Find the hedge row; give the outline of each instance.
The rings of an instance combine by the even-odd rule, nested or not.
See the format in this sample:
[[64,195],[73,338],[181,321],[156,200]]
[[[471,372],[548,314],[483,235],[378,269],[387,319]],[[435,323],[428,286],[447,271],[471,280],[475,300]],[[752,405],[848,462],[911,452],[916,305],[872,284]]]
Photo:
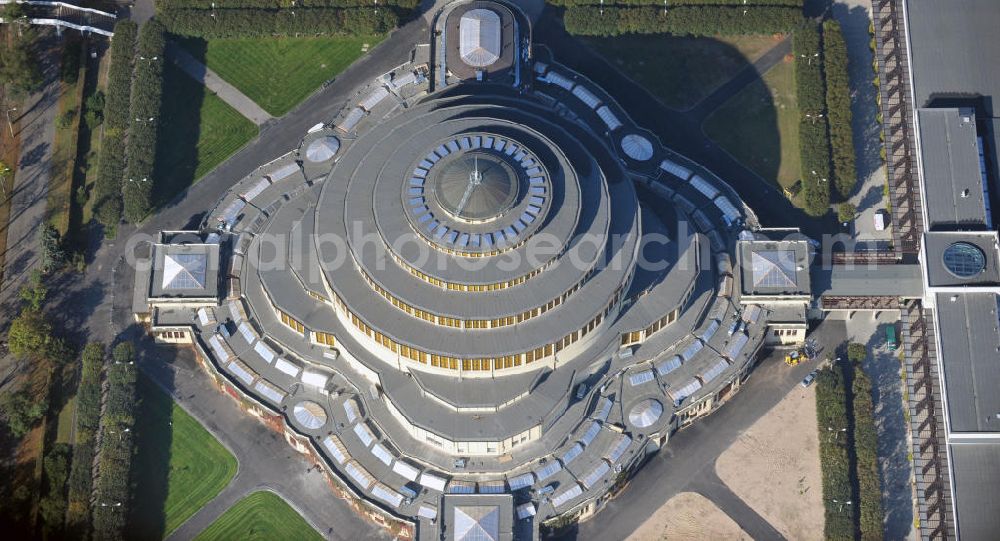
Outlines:
[[752,6],[747,8],[727,6],[687,6],[675,7],[665,10],[661,7],[603,8],[596,6],[569,7],[564,14],[564,26],[570,34],[598,36],[613,36],[632,33],[643,34],[664,33],[699,36],[720,35],[742,35],[787,33],[802,23],[801,10],[796,7],[774,6]]
[[856,180],[855,155],[854,151],[850,89],[848,70],[848,57],[846,45],[839,23],[833,20],[827,20],[823,26],[823,51],[826,95],[833,169],[833,185],[841,199],[848,199],[855,186]]
[[134,424],[134,410],[136,403],[136,372],[134,364],[134,347],[129,343],[120,343],[113,351],[114,364],[109,365],[107,372],[107,390],[104,401],[104,411],[100,432],[99,471],[93,517],[94,539],[110,540],[123,539],[129,501],[129,483],[133,452],[132,428]]
[[103,136],[94,191],[96,213],[99,222],[110,228],[115,227],[121,219],[122,207],[121,197],[122,181],[125,165],[125,141],[129,125],[129,106],[132,80],[133,60],[137,28],[136,23],[129,21],[120,21],[115,25],[113,37],[110,48],[110,62],[105,100]]
[[132,87],[129,114],[131,122],[126,153],[127,159],[123,187],[124,215],[126,220],[133,223],[140,221],[148,215],[152,204],[152,189],[155,181],[153,177],[163,80],[162,70],[166,40],[165,29],[159,21],[153,19],[142,27],[139,34],[135,69]]
[[793,52],[795,59],[795,75],[797,98],[800,115],[799,135],[800,141],[800,161],[805,211],[812,216],[821,216],[829,210],[830,201],[829,180],[831,176],[830,167],[830,145],[827,125],[825,93],[822,69],[822,57],[819,31],[815,25],[807,24],[796,31],[793,36]]
[[822,494],[825,511],[824,539],[833,541],[854,539],[854,506],[843,503],[851,500],[850,466],[847,441],[847,401],[845,383],[840,368],[836,366],[820,371],[816,379],[816,398],[817,421],[819,436],[819,450],[822,474]]
[[238,9],[214,10],[211,17],[202,9],[176,9],[163,11],[160,18],[171,32],[179,35],[212,39],[219,38],[256,37],[302,35],[360,35],[385,33],[397,25],[399,18],[393,9],[359,9],[314,8],[310,9]]
[[803,6],[803,0],[603,0],[577,0],[546,0],[551,5],[570,7],[575,6],[601,5],[605,7],[622,6],[658,6],[662,8],[665,2],[667,6],[721,5],[740,6],[748,5],[753,6],[792,6],[799,7]]
[[[218,9],[255,8],[274,9],[299,7],[304,8],[327,7],[344,8],[357,7],[374,8],[376,4],[375,0],[218,0],[157,0],[157,7],[161,12],[172,9]],[[378,0],[376,5],[380,8],[384,6],[393,6],[405,9],[413,9],[419,4],[419,0]],[[754,0],[763,4],[765,0]]]
[[855,364],[852,387],[853,391],[854,439],[859,500],[860,532],[862,541],[881,541],[883,537],[883,513],[881,488],[878,470],[877,433],[875,423],[871,381],[863,371],[860,364]]
[[68,500],[68,508],[66,518],[67,531],[76,532],[81,539],[86,539],[89,526],[90,499],[92,492],[92,467],[95,449],[95,437],[99,428],[101,391],[101,371],[104,360],[104,345],[97,343],[90,343],[84,349],[81,356],[81,375],[77,393],[76,416],[76,429],[72,464],[69,481]]

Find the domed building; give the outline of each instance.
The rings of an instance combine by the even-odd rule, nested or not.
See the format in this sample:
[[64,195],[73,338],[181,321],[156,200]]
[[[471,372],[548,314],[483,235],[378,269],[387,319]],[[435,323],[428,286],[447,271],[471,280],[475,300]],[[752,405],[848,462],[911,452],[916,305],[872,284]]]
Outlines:
[[[413,61],[362,88],[350,106],[313,128],[293,152],[237,182],[186,241],[173,234],[152,245],[153,258],[201,245],[219,254],[217,303],[146,294],[136,303],[158,339],[193,342],[206,369],[256,416],[278,420],[291,445],[322,460],[340,490],[369,513],[402,521],[429,538],[532,539],[547,521],[589,517],[677,430],[718,406],[740,387],[765,339],[768,309],[740,303],[741,273],[734,270],[737,236],[754,218],[731,189],[707,170],[660,145],[656,137],[638,126],[602,88],[555,62],[533,57],[529,21],[517,8],[499,1],[449,3],[436,19],[436,58]],[[163,271],[155,265],[141,279],[156,284]]]

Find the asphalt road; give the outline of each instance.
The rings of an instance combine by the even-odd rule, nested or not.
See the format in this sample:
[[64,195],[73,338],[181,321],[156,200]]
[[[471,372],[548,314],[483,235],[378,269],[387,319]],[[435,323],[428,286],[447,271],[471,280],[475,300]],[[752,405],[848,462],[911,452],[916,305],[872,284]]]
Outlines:
[[[664,145],[706,167],[732,186],[759,217],[761,224],[766,227],[780,227],[799,226],[805,234],[820,240],[823,234],[837,232],[836,218],[830,213],[823,219],[812,218],[793,206],[778,189],[744,166],[702,132],[701,125],[702,120],[697,107],[688,113],[665,107],[658,99],[565,31],[558,23],[558,18],[551,14],[552,7],[547,7],[550,11],[543,15],[540,22],[534,29],[535,41],[548,46],[557,61],[585,75],[610,93],[634,120],[657,135]],[[739,91],[741,87],[726,84],[710,98],[721,103]],[[748,83],[755,80],[756,70],[738,74]],[[785,42],[780,42],[777,47],[786,47]]]
[[[738,393],[731,400],[709,416],[676,433],[662,450],[647,463],[622,494],[593,519],[581,524],[575,538],[589,540],[624,540],[668,500],[679,493],[691,491],[700,493],[714,502],[755,539],[776,539],[774,529],[729,490],[715,475],[715,461],[740,435],[782,400],[817,365],[811,362],[791,368],[783,363],[781,352],[762,360]],[[825,321],[813,330],[812,337],[825,347],[824,353],[831,351],[844,341],[846,335],[843,321]]]
[[336,499],[323,476],[311,461],[295,451],[277,434],[241,410],[231,398],[217,390],[195,361],[191,350],[187,349],[151,346],[147,343],[140,356],[139,367],[172,396],[177,403],[206,427],[239,461],[238,473],[222,492],[168,536],[167,540],[185,540],[193,538],[240,499],[253,492],[266,489],[277,493],[297,509],[311,525],[330,539],[358,541],[373,539],[390,539],[384,530],[375,528],[359,516],[345,503]]
[[[130,321],[132,273],[123,261],[125,242],[136,233],[152,234],[160,230],[197,226],[204,211],[235,182],[265,163],[293,149],[310,126],[330,120],[363,83],[406,61],[413,44],[427,40],[428,31],[424,17],[419,17],[390,36],[366,56],[287,115],[264,124],[257,138],[139,227],[122,226],[115,241],[94,246],[85,275],[63,275],[49,287],[60,310],[53,311],[61,326],[76,333],[79,340],[112,342],[122,336],[137,337],[143,332]],[[302,512],[321,532],[339,537],[363,539],[379,535],[372,527],[359,521],[347,505],[292,472],[309,466],[278,438],[273,448],[267,439],[275,436],[246,415],[232,416],[237,408],[225,396],[210,388],[201,373],[176,378],[166,364],[151,358],[143,361],[142,367],[166,388],[178,387],[178,401],[217,434],[240,457],[241,469],[234,484],[182,529],[186,532],[196,531],[243,494],[262,485],[277,490]],[[789,369],[782,364],[767,360],[727,406],[676,435],[664,451],[652,460],[627,490],[596,519],[580,526],[581,539],[622,539],[674,494],[690,488],[697,478],[708,479],[714,459],[745,429],[780,400],[809,370],[808,366]],[[630,81],[617,81],[611,88],[630,113],[659,134],[664,143],[708,166],[733,185],[769,226],[795,223],[797,212],[780,197],[763,189],[754,175],[705,138],[698,123],[689,117],[663,107],[645,91]],[[569,37],[548,31],[540,35],[561,61],[590,75],[601,68],[600,61]],[[733,503],[726,509],[740,525],[754,532],[766,531],[758,516]],[[699,488],[713,494],[711,485]],[[725,493],[715,492],[725,504]],[[605,65],[606,75],[615,73]]]

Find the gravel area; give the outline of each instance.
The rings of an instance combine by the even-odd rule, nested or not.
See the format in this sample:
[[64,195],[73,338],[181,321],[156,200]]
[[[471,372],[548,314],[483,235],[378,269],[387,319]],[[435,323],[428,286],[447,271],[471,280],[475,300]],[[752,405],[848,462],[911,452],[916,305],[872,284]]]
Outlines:
[[705,497],[693,492],[685,492],[672,497],[651,517],[629,537],[627,541],[699,541],[708,539],[719,540],[747,540],[751,539],[734,521]]
[[802,541],[822,539],[824,521],[815,406],[815,387],[804,388],[797,386],[780,402],[738,438],[716,461],[716,473],[733,492],[787,538]]

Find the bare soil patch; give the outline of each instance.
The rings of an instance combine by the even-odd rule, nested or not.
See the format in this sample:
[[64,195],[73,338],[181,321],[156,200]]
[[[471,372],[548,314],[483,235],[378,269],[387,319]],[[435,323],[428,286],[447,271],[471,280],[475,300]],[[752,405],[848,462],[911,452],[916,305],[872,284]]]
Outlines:
[[709,540],[747,540],[751,539],[734,521],[713,503],[702,495],[691,492],[683,492],[670,499],[652,516],[648,519],[629,537],[628,541],[696,541]]

